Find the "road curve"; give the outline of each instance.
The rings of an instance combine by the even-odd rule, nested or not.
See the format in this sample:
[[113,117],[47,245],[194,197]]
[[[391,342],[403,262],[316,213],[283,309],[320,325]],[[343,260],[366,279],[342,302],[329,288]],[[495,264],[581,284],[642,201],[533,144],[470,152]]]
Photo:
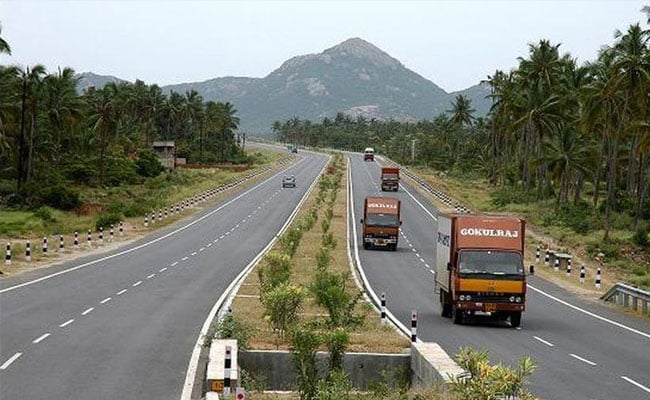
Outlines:
[[478,349],[489,349],[492,361],[513,364],[522,356],[531,356],[539,366],[532,377],[530,386],[533,393],[543,399],[600,399],[604,400],[617,399],[631,400],[650,399],[650,323],[646,320],[614,311],[607,307],[585,301],[561,288],[536,277],[529,277],[527,309],[523,316],[521,329],[512,329],[507,322],[497,323],[477,317],[471,324],[453,325],[449,319],[441,317],[439,302],[433,291],[434,268],[432,231],[436,221],[437,209],[408,185],[402,185],[398,193],[388,192],[382,193],[379,186],[380,168],[376,162],[364,162],[361,155],[350,155],[351,180],[353,203],[350,215],[358,229],[363,209],[363,199],[369,195],[395,196],[402,200],[402,224],[398,252],[363,249],[359,231],[356,240],[351,232],[351,246],[358,246],[361,263],[370,284],[376,293],[386,292],[389,310],[406,326],[410,326],[411,310],[418,310],[418,337],[425,341],[436,341],[452,356],[461,347],[471,346]]
[[[179,399],[190,357],[200,329],[212,306],[232,280],[267,244],[284,223],[327,161],[325,156],[303,152],[298,162],[240,195],[232,195],[198,214],[189,221],[180,222],[128,246],[133,248],[158,238],[162,239],[133,251],[97,262],[88,266],[29,285],[6,291],[12,286],[96,259],[104,259],[104,255],[42,270],[35,273],[0,280],[0,345],[0,396],[3,400],[44,399]],[[297,189],[281,189],[281,177],[284,172],[296,174]]]

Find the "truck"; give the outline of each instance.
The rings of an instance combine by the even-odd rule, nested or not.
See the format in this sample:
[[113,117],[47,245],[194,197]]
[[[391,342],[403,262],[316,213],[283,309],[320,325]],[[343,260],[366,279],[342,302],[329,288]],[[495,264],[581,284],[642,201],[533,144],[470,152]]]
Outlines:
[[434,244],[435,275],[434,292],[439,294],[442,317],[452,318],[454,324],[460,324],[467,315],[484,314],[503,321],[509,320],[512,327],[520,327],[522,313],[525,309],[526,287],[526,277],[524,269],[524,253],[525,221],[519,218],[502,215],[440,213],[434,228]]
[[371,147],[366,147],[364,151],[364,161],[374,161],[374,149]]
[[400,171],[398,167],[381,167],[381,187],[382,191],[398,191],[399,183],[399,171]]
[[369,249],[373,247],[382,247],[396,252],[398,242],[399,228],[401,224],[400,215],[400,209],[401,205],[399,199],[386,197],[369,197],[365,197],[364,204],[363,218],[360,221],[363,226],[362,232],[364,249]]

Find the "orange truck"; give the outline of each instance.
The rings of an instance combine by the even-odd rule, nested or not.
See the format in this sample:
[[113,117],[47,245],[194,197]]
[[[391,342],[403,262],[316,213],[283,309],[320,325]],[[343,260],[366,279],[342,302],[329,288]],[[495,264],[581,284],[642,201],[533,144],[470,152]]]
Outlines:
[[396,252],[398,242],[399,228],[401,224],[400,215],[400,200],[395,198],[379,197],[366,197],[364,203],[364,210],[363,217],[360,222],[363,226],[362,232],[363,236],[363,244],[365,249],[369,249],[372,247],[383,247]]
[[381,167],[381,187],[382,191],[398,191],[399,183],[399,168],[395,167]]
[[455,324],[463,323],[463,317],[486,313],[499,320],[509,320],[512,327],[520,327],[522,313],[525,309],[526,277],[524,270],[524,251],[525,221],[515,217],[493,215],[439,214],[434,230],[434,259],[436,263],[435,290],[440,295],[441,312],[444,317],[451,317]]

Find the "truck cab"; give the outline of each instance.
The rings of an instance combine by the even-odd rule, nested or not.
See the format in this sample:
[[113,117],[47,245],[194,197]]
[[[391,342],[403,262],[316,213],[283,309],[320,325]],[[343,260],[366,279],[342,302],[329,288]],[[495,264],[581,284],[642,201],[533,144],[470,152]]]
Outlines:
[[523,261],[524,253],[525,221],[515,217],[492,215],[440,214],[434,230],[434,257],[436,264],[435,291],[440,295],[441,312],[443,316],[452,318],[454,323],[461,323],[465,317],[480,313],[489,315],[500,320],[509,319],[511,327],[520,327],[522,313],[525,309],[526,291],[526,279]]
[[364,161],[374,161],[374,149],[371,147],[366,147],[364,151]]
[[399,232],[399,228],[401,224],[400,215],[400,200],[395,198],[379,197],[366,197],[364,204],[364,212],[361,221],[363,227],[362,231],[364,248],[369,249],[375,247],[385,248],[389,250],[396,251],[398,242]]
[[399,187],[399,171],[400,171],[398,167],[381,167],[381,187],[382,191],[393,191],[397,192]]

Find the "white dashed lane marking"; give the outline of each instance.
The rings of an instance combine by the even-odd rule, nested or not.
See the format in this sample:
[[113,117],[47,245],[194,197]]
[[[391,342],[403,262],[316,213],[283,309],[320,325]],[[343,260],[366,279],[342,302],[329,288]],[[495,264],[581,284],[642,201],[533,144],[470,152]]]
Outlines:
[[108,297],[104,299],[100,302],[100,304],[104,304],[108,302],[113,298],[110,297]]
[[120,291],[115,294],[119,296],[120,295],[121,295],[127,291],[127,289],[124,289]]
[[570,356],[583,362],[588,364],[592,366],[596,366],[597,364],[591,361],[581,357],[572,353],[570,353]]
[[74,322],[74,319],[71,319],[59,325],[60,328],[63,328],[69,325]]
[[189,257],[185,256],[187,257],[183,257],[182,260],[182,261],[186,261]]
[[34,340],[33,341],[32,343],[37,344],[39,343],[51,335],[50,333],[46,333],[42,335],[41,336]]
[[649,393],[650,393],[650,388],[647,387],[625,376],[621,376],[621,378],[632,384],[645,391]]
[[22,352],[18,352],[16,353],[4,363],[0,366],[0,370],[4,370],[8,368],[12,363],[22,356]]
[[80,314],[84,316],[88,314],[94,310],[94,307],[91,307],[87,309],[83,312]]
[[167,270],[167,267],[164,267],[160,269],[159,272],[161,273]]
[[198,252],[193,252],[192,251],[191,256],[195,256],[197,253]]
[[157,274],[153,273],[149,275],[148,275],[146,279],[150,279],[154,277],[154,276]]
[[173,267],[177,265],[179,263],[177,261],[173,263],[169,266]]
[[140,286],[138,285],[142,284],[142,281],[139,281],[135,283],[131,286],[135,287]]
[[554,347],[554,344],[551,343],[543,339],[536,336],[533,336],[534,339],[550,347]]

